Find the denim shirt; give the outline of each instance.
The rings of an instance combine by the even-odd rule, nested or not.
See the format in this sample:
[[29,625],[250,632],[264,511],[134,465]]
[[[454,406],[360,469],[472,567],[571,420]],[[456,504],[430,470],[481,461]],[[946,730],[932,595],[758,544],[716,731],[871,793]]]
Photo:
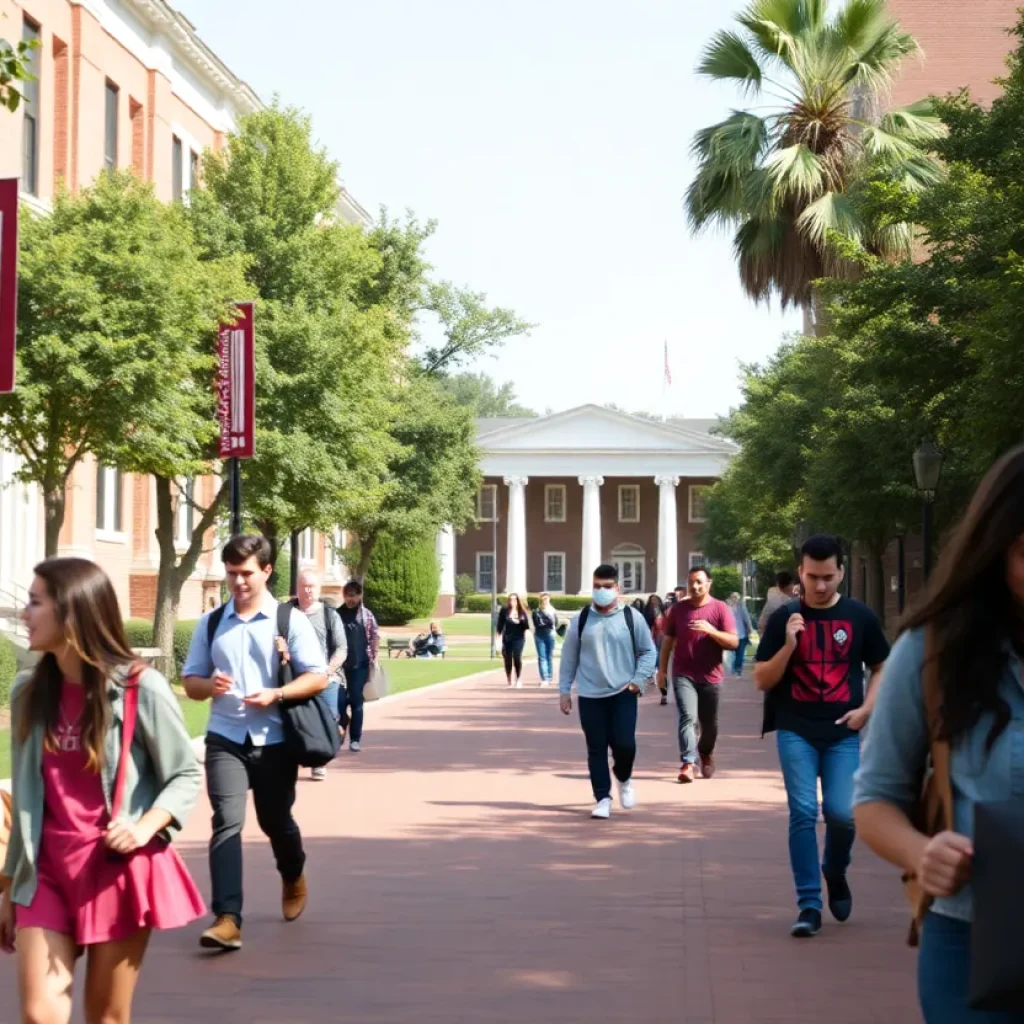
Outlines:
[[[855,783],[855,805],[883,801],[910,812],[917,800],[930,745],[923,694],[924,633],[920,630],[901,635],[886,663],[875,706],[862,748],[861,765]],[[1024,799],[1024,693],[1020,661],[1010,649],[998,691],[1011,710],[1011,721],[987,753],[985,747],[995,718],[991,713],[984,714],[973,728],[952,742],[951,770],[954,805],[954,831],[973,837],[975,803]],[[974,916],[970,884],[953,896],[936,900],[932,910],[946,916],[968,921]]]

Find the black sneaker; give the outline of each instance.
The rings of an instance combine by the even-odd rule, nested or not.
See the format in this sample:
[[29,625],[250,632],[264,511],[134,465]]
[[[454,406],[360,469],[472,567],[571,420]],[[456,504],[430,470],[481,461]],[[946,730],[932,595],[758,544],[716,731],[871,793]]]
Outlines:
[[667,695],[662,694],[660,702],[660,706],[666,706],[668,703]]
[[821,912],[812,908],[807,908],[800,911],[798,918],[791,929],[791,936],[798,938],[809,938],[817,934],[821,928]]
[[853,902],[850,888],[845,876],[837,876],[832,878],[825,878],[828,895],[828,906],[833,917],[839,922],[846,922],[851,915]]

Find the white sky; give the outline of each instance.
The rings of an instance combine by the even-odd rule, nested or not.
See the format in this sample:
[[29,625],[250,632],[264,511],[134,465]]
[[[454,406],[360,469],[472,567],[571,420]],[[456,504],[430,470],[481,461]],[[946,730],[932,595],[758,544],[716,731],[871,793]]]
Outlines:
[[[514,383],[521,401],[543,412],[591,402],[698,416],[722,414],[737,402],[739,362],[762,360],[777,347],[784,331],[799,328],[799,316],[754,306],[740,290],[728,237],[690,237],[680,202],[693,170],[688,148],[695,130],[720,118],[743,101],[726,86],[708,87],[692,72],[703,44],[744,4],[739,0],[377,0],[172,0],[216,53],[267,101],[275,94],[312,113],[317,134],[340,164],[347,189],[372,213],[381,205],[440,221],[428,252],[438,275],[487,293],[490,302],[511,307],[538,328],[475,367]],[[663,346],[669,344],[673,389],[663,401]]]

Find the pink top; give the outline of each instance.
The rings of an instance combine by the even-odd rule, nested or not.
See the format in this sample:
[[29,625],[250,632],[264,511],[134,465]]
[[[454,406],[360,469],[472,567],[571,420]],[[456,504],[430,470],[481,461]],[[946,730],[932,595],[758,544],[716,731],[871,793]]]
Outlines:
[[82,717],[85,706],[85,691],[83,687],[65,682],[62,686],[58,717],[57,736],[58,749],[54,751],[44,750],[42,762],[42,772],[45,792],[43,834],[50,831],[90,836],[104,831],[109,819],[101,776],[87,767],[87,757],[81,742]]

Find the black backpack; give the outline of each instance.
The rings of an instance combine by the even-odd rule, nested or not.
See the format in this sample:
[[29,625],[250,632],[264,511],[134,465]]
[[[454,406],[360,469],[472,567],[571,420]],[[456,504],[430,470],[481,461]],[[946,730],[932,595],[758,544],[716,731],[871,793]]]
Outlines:
[[[636,642],[635,627],[633,617],[633,609],[628,605],[624,605],[623,610],[624,618],[631,637],[635,662],[638,658]],[[579,640],[582,641],[583,632],[591,611],[591,605],[587,605],[582,610],[578,620],[577,632]]]

